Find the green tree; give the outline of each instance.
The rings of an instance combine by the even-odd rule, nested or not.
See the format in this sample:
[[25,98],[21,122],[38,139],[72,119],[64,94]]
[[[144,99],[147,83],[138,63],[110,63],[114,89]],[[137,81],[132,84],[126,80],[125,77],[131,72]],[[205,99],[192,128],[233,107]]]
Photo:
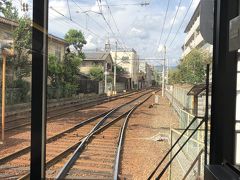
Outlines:
[[[127,71],[123,70],[125,69],[120,66],[118,64],[116,67],[116,73],[117,75],[121,75],[125,73]],[[114,71],[114,65],[112,68],[112,71]]]
[[79,56],[78,56],[73,53],[69,53],[64,56],[63,66],[64,76],[64,81],[67,82],[74,84],[77,82],[78,76],[80,71],[79,67],[83,59]]
[[211,62],[211,58],[210,54],[202,50],[198,49],[193,49],[188,55],[183,58],[185,59],[180,60],[180,63],[175,71],[170,71],[169,76],[169,82],[172,83],[181,83],[196,84],[203,83],[205,80],[205,71],[206,65],[210,63]]
[[90,77],[92,80],[101,81],[104,79],[104,73],[103,68],[100,67],[100,66],[96,66],[91,68],[89,73]]
[[22,79],[23,77],[27,77],[29,76],[31,71],[30,60],[30,52],[32,41],[32,34],[31,21],[29,18],[25,17],[18,19],[18,27],[14,30],[13,34],[14,44],[14,48],[16,56],[13,61],[13,64],[17,79]]
[[82,49],[82,48],[87,42],[84,37],[84,36],[82,32],[75,29],[71,29],[66,33],[65,37],[65,41],[69,43],[70,45],[74,45],[75,49],[76,47],[79,53],[80,53]]
[[50,80],[51,85],[55,87],[60,87],[62,82],[62,80],[64,73],[63,64],[60,62],[59,61],[56,56],[50,54],[48,60],[48,77]]
[[12,1],[10,0],[1,0],[0,3],[0,12],[2,12],[4,16],[5,17],[12,20],[18,20],[18,12],[16,8],[14,6],[13,8]]

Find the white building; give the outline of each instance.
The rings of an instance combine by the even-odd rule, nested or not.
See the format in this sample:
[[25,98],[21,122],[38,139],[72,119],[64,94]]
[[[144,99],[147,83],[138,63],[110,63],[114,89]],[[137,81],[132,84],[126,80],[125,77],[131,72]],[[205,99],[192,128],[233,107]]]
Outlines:
[[136,51],[133,49],[129,49],[125,50],[121,49],[118,49],[116,54],[115,51],[111,51],[111,54],[113,58],[113,61],[115,61],[115,55],[117,55],[116,61],[117,65],[122,67],[128,74],[128,77],[126,78],[129,78],[131,83],[131,88],[138,88],[138,82],[139,64],[139,58]]
[[200,13],[201,9],[200,2],[194,12],[194,13],[186,27],[184,32],[186,33],[184,44],[182,47],[183,53],[182,52],[182,57],[184,57],[194,48],[199,48],[204,49],[211,53],[212,53],[212,45],[208,44],[203,38],[200,32]]
[[144,78],[144,87],[151,87],[152,85],[153,75],[153,71],[151,65],[147,64],[149,63],[144,62],[140,62],[139,65],[139,72]]

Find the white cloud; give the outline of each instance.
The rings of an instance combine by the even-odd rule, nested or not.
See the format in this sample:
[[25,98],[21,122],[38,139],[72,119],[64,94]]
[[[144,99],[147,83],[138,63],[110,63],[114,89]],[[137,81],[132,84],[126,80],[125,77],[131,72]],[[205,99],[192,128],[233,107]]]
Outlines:
[[[123,40],[128,48],[133,48],[137,51],[141,58],[157,56],[157,57],[162,56],[162,49],[172,23],[177,7],[179,0],[171,1],[168,14],[164,28],[160,45],[157,44],[162,30],[164,16],[166,9],[167,1],[151,1],[149,6],[111,6],[111,11],[120,32],[119,34],[115,26],[115,24],[109,13],[108,8],[102,5],[102,10],[106,19],[116,35],[113,36],[102,16],[96,13],[88,13],[90,18],[86,18],[86,14],[80,12],[92,10],[90,11],[100,12],[98,5],[96,0],[92,1],[87,0],[77,1],[78,7],[71,0],[69,3],[72,19],[79,24],[77,25],[69,20],[69,14],[66,0],[50,0],[49,7],[53,7],[66,17],[64,17],[50,9],[49,12],[49,32],[57,36],[64,37],[65,33],[71,28],[81,30],[84,34],[88,44],[83,48],[86,49],[104,48],[105,42],[109,37],[112,47],[115,47],[115,36],[122,42]],[[176,63],[176,61],[181,55],[181,48],[185,35],[183,31],[188,20],[199,3],[199,0],[194,0],[192,7],[185,22],[171,48],[168,47],[168,43],[172,40],[180,24],[190,2],[190,0],[185,0],[182,4],[180,8],[167,44],[167,55],[174,60],[171,62]],[[141,2],[138,0],[130,0],[126,1],[116,0],[108,0],[108,4],[122,4],[127,3],[132,4]],[[103,5],[107,3],[103,0],[102,0]],[[157,55],[153,53],[158,52]],[[90,33],[87,29],[91,31]]]
[[163,52],[164,50],[164,45],[162,44],[160,44],[157,50],[159,52]]
[[88,35],[86,39],[87,43],[84,47],[84,49],[96,49],[97,48],[96,43],[93,42],[94,39],[92,35],[89,35],[89,37]]

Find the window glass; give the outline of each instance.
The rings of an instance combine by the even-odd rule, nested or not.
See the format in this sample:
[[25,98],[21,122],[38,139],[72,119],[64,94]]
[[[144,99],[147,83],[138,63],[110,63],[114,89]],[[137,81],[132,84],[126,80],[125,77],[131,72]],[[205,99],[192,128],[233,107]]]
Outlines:
[[[1,73],[0,78],[0,92],[1,106],[0,141],[0,159],[5,158],[5,160],[1,162],[1,174],[0,179],[17,179],[29,173],[30,159],[30,132],[31,128],[30,124],[31,120],[31,72],[32,58],[31,54],[32,38],[31,24],[32,4],[31,0],[24,0],[20,1],[16,0],[8,0],[4,1],[0,1],[0,59],[0,69]],[[24,153],[20,153],[23,148],[27,148]],[[15,153],[14,159],[10,158],[13,154]]]

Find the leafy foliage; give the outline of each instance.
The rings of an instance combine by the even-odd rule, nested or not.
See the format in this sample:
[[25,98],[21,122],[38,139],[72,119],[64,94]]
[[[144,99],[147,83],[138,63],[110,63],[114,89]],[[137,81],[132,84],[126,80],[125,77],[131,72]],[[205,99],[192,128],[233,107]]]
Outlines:
[[99,66],[94,66],[96,67],[92,67],[90,70],[89,74],[91,79],[93,80],[102,81],[104,78],[104,73],[103,68]]
[[63,64],[59,62],[59,61],[56,56],[50,54],[48,60],[48,76],[50,80],[51,85],[57,87],[61,86],[61,81],[63,77],[64,72],[63,68]]
[[4,17],[5,17],[12,20],[18,20],[18,12],[16,8],[14,6],[13,8],[12,1],[10,0],[1,0],[0,3],[0,11],[3,13]]
[[32,42],[32,29],[30,24],[31,22],[29,18],[23,17],[25,18],[20,18],[18,22],[19,24],[19,26],[15,29],[13,33],[14,43],[14,48],[16,56],[16,57],[13,61],[14,70],[15,70],[17,78],[20,79],[24,78],[22,77],[27,77],[29,76],[31,71],[29,55],[30,55],[30,51]]
[[77,47],[78,51],[81,52],[83,46],[87,43],[82,32],[75,29],[70,29],[65,36],[65,41],[69,43],[71,45],[75,45],[73,46]]
[[85,57],[81,50],[84,44],[86,44],[85,38],[81,32],[71,28],[65,36],[65,41],[69,43],[71,45],[73,45],[77,47],[78,53],[69,52],[64,55],[64,60],[62,61],[58,60],[56,56],[50,55],[49,56],[48,72],[48,76],[50,80],[50,84],[48,92],[48,98],[70,97],[71,96],[76,93],[78,86],[78,78],[80,71],[79,67],[82,61]]
[[75,84],[77,80],[79,72],[80,72],[79,67],[82,61],[82,59],[81,57],[76,55],[73,53],[69,53],[64,56],[63,68],[64,74],[64,80],[65,82],[69,82]]
[[[127,72],[124,70],[125,69],[120,66],[118,64],[116,67],[116,73],[117,75],[121,75],[125,73]],[[112,71],[114,71],[114,66],[112,66]]]
[[170,71],[169,76],[169,81],[171,84],[176,83],[181,83],[196,84],[203,83],[205,79],[205,71],[206,65],[210,63],[211,62],[211,58],[210,54],[199,49],[193,49],[184,59],[180,60],[180,64],[178,66],[176,70]]

